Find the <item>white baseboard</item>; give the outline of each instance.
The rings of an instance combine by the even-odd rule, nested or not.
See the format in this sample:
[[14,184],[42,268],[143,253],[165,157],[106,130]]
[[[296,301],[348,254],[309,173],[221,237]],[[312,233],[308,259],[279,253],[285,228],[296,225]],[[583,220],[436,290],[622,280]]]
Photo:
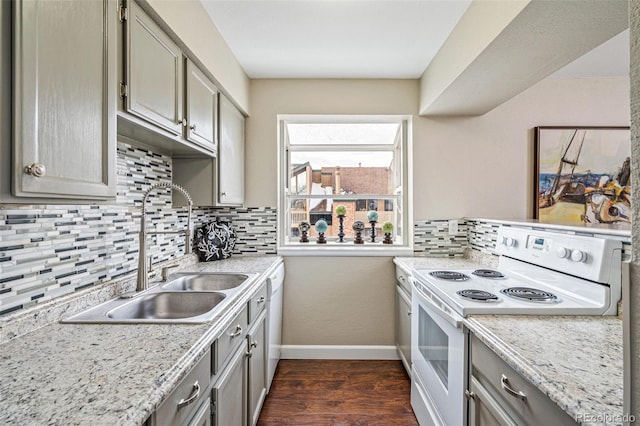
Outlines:
[[400,360],[395,346],[373,346],[357,345],[353,346],[341,345],[281,345],[281,359],[320,359],[359,360]]

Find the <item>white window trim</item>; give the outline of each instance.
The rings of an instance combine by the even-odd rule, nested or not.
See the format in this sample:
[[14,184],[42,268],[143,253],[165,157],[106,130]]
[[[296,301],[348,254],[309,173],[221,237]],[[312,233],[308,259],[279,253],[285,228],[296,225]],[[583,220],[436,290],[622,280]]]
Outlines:
[[[277,196],[278,207],[277,220],[277,251],[279,255],[287,256],[413,256],[413,166],[412,162],[413,152],[412,116],[408,115],[315,115],[293,114],[277,114],[278,159],[277,164],[278,183]],[[309,243],[296,243],[286,242],[286,208],[285,203],[287,199],[284,193],[285,184],[288,176],[288,159],[284,141],[284,126],[286,122],[319,123],[397,122],[404,121],[406,135],[402,152],[403,158],[403,215],[402,219],[405,224],[404,229],[403,244],[368,244],[356,245],[351,241],[342,244],[338,243],[317,244],[311,240]]]

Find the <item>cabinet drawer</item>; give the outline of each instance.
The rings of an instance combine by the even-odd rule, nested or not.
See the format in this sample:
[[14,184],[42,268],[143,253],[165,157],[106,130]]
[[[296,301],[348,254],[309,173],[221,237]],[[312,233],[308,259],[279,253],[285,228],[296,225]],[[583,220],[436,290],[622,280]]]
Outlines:
[[249,324],[253,323],[253,322],[266,307],[267,295],[267,287],[265,283],[256,294],[249,302]]
[[209,387],[210,379],[211,351],[208,352],[197,364],[178,386],[162,404],[156,412],[155,425],[175,425],[186,424],[188,420],[192,417],[207,393]]
[[409,273],[404,270],[400,266],[396,265],[395,270],[396,276],[396,280],[399,286],[410,296],[411,294],[411,284],[409,278]]
[[[576,425],[575,421],[537,388],[513,369],[496,354],[474,336],[472,340],[472,375],[495,399],[498,405],[512,418],[520,425],[537,425],[542,424],[565,425]],[[520,392],[526,397],[523,398],[512,394]]]
[[217,353],[215,365],[215,371],[212,371],[212,374],[216,374],[222,368],[229,357],[244,340],[248,329],[248,316],[247,307],[245,307],[233,320],[217,340]]

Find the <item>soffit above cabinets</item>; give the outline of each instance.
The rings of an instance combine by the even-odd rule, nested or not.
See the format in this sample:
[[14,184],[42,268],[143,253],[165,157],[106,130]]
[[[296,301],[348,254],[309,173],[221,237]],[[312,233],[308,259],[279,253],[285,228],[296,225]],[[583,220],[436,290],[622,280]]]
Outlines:
[[[511,17],[508,12],[499,19],[491,19],[499,13],[503,13],[503,5],[498,2],[473,2],[461,20],[421,78],[421,96],[419,114],[432,116],[445,115],[482,115],[595,48],[618,35],[628,28],[628,2],[615,0],[565,0],[556,2],[544,1],[516,1],[509,3]],[[477,38],[473,43],[469,43],[472,24]]]

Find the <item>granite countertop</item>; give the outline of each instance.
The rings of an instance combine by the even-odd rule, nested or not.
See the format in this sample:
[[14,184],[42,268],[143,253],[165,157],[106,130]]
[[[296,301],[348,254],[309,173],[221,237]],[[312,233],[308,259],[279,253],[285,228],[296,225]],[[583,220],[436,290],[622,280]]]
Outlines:
[[440,268],[457,269],[474,269],[482,266],[489,267],[497,267],[497,257],[489,255],[481,255],[483,256],[475,259],[470,258],[456,257],[398,257],[394,258],[394,263],[409,271],[413,269],[436,269]]
[[465,323],[478,338],[579,423],[617,425],[622,424],[623,406],[623,353],[622,320],[616,317],[571,316],[478,315],[466,318]]
[[[190,325],[180,324],[171,325],[157,324],[132,325],[114,324],[69,324],[51,323],[0,345],[0,424],[32,424],[71,425],[93,423],[116,425],[141,425],[205,353],[237,311],[259,288],[263,280],[256,280],[210,323]],[[188,271],[212,271],[265,273],[281,262],[281,258],[273,256],[263,257],[240,256],[225,260],[188,266]]]

